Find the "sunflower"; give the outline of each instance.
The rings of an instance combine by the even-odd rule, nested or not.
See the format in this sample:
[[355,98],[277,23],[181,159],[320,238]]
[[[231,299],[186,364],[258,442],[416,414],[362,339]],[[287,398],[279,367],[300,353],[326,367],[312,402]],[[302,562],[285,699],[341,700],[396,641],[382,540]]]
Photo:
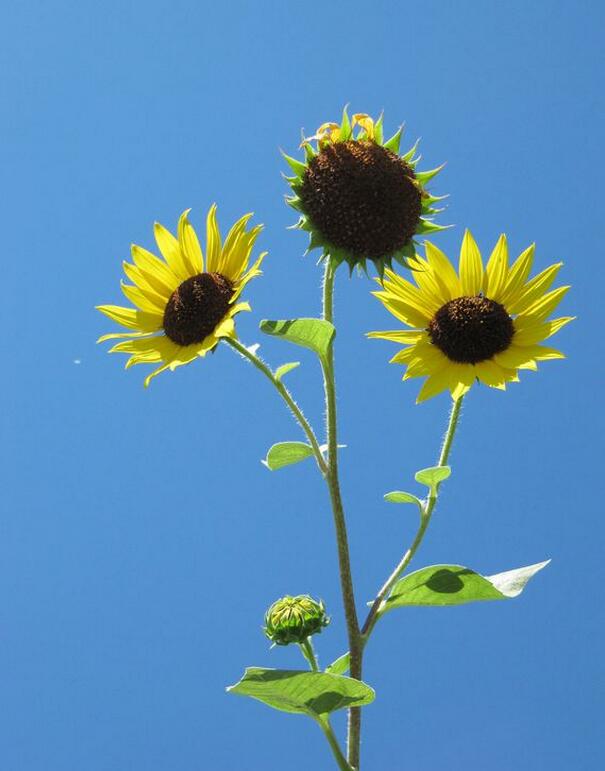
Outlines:
[[403,155],[399,156],[402,126],[389,141],[383,141],[382,114],[376,122],[367,114],[355,114],[350,121],[345,107],[341,123],[324,123],[314,136],[302,140],[307,159],[305,163],[283,154],[295,176],[286,178],[294,194],[285,200],[302,215],[294,227],[308,231],[310,235],[308,251],[319,247],[336,268],[343,261],[348,263],[350,270],[356,265],[366,269],[366,260],[373,262],[379,274],[395,260],[404,266],[415,253],[413,236],[446,229],[432,221],[432,216],[441,210],[432,207],[440,198],[429,195],[424,186],[444,167],[422,172],[415,170],[420,157],[415,157],[418,143]]
[[266,253],[262,253],[252,267],[248,269],[250,255],[262,226],[245,229],[252,214],[245,215],[236,222],[222,244],[216,218],[216,204],[208,211],[205,260],[195,231],[188,219],[189,209],[179,218],[177,238],[157,222],[154,226],[155,239],[163,260],[138,245],[132,245],[132,263],[123,262],[124,272],[133,284],[121,283],[122,292],[135,308],[107,305],[96,306],[100,311],[130,331],[103,335],[97,342],[118,338],[127,338],[112,347],[109,351],[130,354],[125,368],[138,364],[161,364],[144,381],[146,388],[154,376],[167,369],[173,370],[213,350],[222,337],[235,337],[234,315],[251,308],[247,302],[237,302],[247,282],[261,273],[259,268]]
[[380,291],[372,292],[394,316],[412,329],[368,333],[370,337],[384,339],[407,345],[390,360],[407,367],[402,379],[427,376],[416,401],[423,401],[449,388],[454,400],[466,393],[476,380],[505,391],[506,382],[517,382],[519,369],[537,370],[537,361],[565,358],[561,352],[541,344],[575,317],[548,318],[570,287],[565,286],[549,290],[562,264],[552,265],[528,281],[536,245],[531,245],[509,267],[506,235],[501,235],[484,269],[480,252],[468,229],[462,241],[458,274],[444,253],[429,242],[424,243],[426,258],[418,257],[412,268],[416,286],[388,269]]

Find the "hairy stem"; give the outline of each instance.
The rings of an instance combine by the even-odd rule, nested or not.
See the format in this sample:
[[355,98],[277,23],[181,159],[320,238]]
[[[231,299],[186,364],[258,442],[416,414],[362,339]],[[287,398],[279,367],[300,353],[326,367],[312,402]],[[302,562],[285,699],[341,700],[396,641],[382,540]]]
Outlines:
[[[419,527],[412,543],[389,577],[378,592],[369,612],[361,631],[363,641],[361,645],[365,646],[380,616],[384,601],[388,596],[393,586],[410,562],[421,544],[428,526],[438,498],[438,488],[434,488],[430,494],[422,509]],[[437,463],[439,467],[447,464],[459,419],[463,396],[452,402],[448,424]]]
[[[326,406],[327,438],[328,452],[327,456],[328,468],[326,479],[329,490],[336,534],[341,588],[347,628],[350,656],[350,676],[360,681],[362,673],[362,652],[363,648],[356,608],[350,560],[346,523],[340,490],[338,471],[337,422],[333,343],[331,343],[326,358],[322,360]],[[355,769],[359,768],[361,717],[360,707],[349,708],[347,749],[348,763]],[[334,271],[327,257],[323,289],[323,319],[333,323],[333,307]]]
[[310,665],[312,671],[317,672],[319,671],[319,667],[313,646],[310,638],[308,637],[301,643],[298,644],[304,657]]
[[354,771],[347,761],[333,732],[329,719],[327,718],[318,721],[319,724],[326,737],[338,766],[341,771]]
[[284,401],[307,437],[312,448],[318,465],[323,475],[327,474],[328,468],[314,432],[312,428],[287,388],[280,380],[276,378],[269,366],[259,357],[236,339],[232,338],[221,338],[226,342],[250,362],[269,379]]

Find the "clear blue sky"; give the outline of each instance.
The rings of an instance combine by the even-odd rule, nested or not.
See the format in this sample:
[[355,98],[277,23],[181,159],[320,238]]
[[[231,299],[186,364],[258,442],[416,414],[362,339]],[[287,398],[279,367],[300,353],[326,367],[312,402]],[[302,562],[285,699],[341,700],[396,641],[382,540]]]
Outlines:
[[[504,229],[515,252],[536,240],[538,269],[563,258],[563,281],[574,286],[561,309],[580,318],[558,336],[569,360],[549,363],[504,394],[477,387],[468,398],[443,499],[416,566],[455,561],[489,574],[552,557],[552,563],[515,602],[392,613],[369,647],[365,675],[379,697],[365,712],[365,770],[594,771],[605,763],[602,733],[603,687],[602,348],[603,33],[605,16],[600,2],[333,2],[327,3],[29,2],[6,5],[0,37],[3,262],[2,495],[0,530],[0,763],[6,771],[127,771],[278,769],[330,769],[331,759],[314,724],[223,692],[248,665],[299,666],[296,650],[270,650],[260,630],[264,608],[280,594],[306,592],[323,597],[335,620],[317,642],[324,665],[345,648],[331,522],[324,488],[311,462],[271,474],[258,462],[272,442],[298,438],[297,429],[266,383],[227,349],[142,388],[143,368],[128,371],[93,341],[112,327],[92,306],[119,301],[120,265],[133,241],[149,247],[155,218],[171,226],[188,206],[197,226],[214,200],[223,226],[250,209],[267,225],[259,246],[269,250],[264,277],[250,285],[254,313],[238,319],[239,334],[246,343],[260,342],[259,319],[317,314],[320,275],[300,233],[285,230],[294,218],[285,205],[279,146],[295,154],[301,132],[338,117],[343,105],[376,115],[384,107],[387,130],[406,120],[408,140],[421,136],[426,166],[449,161],[434,190],[451,194],[447,218],[458,226],[434,239],[453,254],[467,225],[486,251]],[[364,339],[364,331],[391,326],[368,281],[341,275],[337,283],[338,363],[344,494],[349,510],[354,576],[361,605],[377,588],[414,530],[412,510],[382,503],[383,492],[412,485],[413,471],[434,461],[448,406],[445,395],[416,408],[417,383],[401,383],[399,368],[387,366],[391,345]],[[303,367],[288,377],[311,419],[321,424],[320,374],[312,357],[303,354]],[[261,350],[274,365],[300,356],[284,343],[265,338]]]

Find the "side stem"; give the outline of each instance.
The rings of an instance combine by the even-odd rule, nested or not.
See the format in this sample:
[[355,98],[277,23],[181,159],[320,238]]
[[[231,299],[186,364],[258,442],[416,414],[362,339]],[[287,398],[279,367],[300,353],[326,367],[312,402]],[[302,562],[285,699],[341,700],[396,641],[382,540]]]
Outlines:
[[262,359],[252,352],[235,338],[221,338],[256,367],[261,372],[269,379],[280,395],[301,427],[309,441],[312,448],[318,465],[323,475],[327,474],[328,468],[314,432],[312,428],[287,388],[274,374],[270,368]]
[[319,725],[324,733],[332,751],[337,764],[341,771],[355,771],[349,764],[342,751],[335,736],[328,718],[318,720]]
[[[341,587],[347,628],[350,656],[350,676],[361,681],[362,671],[362,654],[363,648],[356,608],[352,576],[346,523],[340,490],[338,470],[337,419],[333,344],[331,344],[327,355],[322,364],[326,405],[327,439],[328,451],[327,456],[328,468],[326,476],[331,502],[336,535]],[[360,708],[354,707],[349,710],[348,723],[347,755],[349,765],[355,769],[359,768],[361,719]],[[333,324],[333,295],[335,274],[329,261],[327,257],[323,288],[323,318]]]
[[[431,519],[438,497],[438,488],[434,488],[431,492],[423,507],[418,530],[411,545],[377,594],[361,631],[364,648],[380,616],[381,609],[393,586],[413,558],[423,539]],[[454,437],[459,420],[463,397],[453,401],[448,423],[437,464],[439,466],[447,465]]]

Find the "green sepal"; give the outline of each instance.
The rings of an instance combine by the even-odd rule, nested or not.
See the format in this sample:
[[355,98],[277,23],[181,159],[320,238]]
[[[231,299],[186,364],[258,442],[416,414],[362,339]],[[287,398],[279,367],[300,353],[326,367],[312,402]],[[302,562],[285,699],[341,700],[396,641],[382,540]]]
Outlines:
[[303,163],[292,157],[288,155],[282,151],[281,153],[283,157],[295,174],[297,178],[302,178],[306,172],[307,166]]
[[468,568],[457,565],[437,565],[423,568],[404,577],[395,584],[390,595],[382,607],[380,613],[399,607],[412,606],[450,606],[479,601],[510,599],[519,596],[530,579],[551,561],[548,560],[540,563],[490,576],[483,576]]
[[339,657],[327,667],[326,666],[325,672],[329,674],[341,675],[348,671],[350,667],[350,656],[349,651]]
[[340,141],[348,141],[351,137],[352,133],[352,129],[347,109],[348,105],[343,108],[341,124],[340,129],[341,136]]
[[400,126],[396,133],[386,142],[382,146],[398,155],[399,152],[400,144],[403,131],[403,126]]
[[[417,139],[413,146],[402,156],[401,155],[401,160],[411,165],[411,163],[418,148],[419,147],[420,139]],[[420,159],[418,158],[415,163]]]
[[436,232],[442,231],[454,227],[450,225],[443,226],[428,220],[421,217],[418,225],[415,232],[416,235],[423,235]]
[[286,203],[291,207],[296,210],[301,212],[303,211],[301,201],[298,196],[294,195],[295,196],[286,196]]
[[307,162],[308,162],[313,159],[316,155],[316,153],[310,142],[308,142],[304,144],[304,149]]
[[227,692],[247,696],[258,700],[274,708],[288,713],[305,714],[319,721],[325,716],[336,710],[352,707],[359,707],[371,703],[375,697],[373,689],[359,680],[333,674],[295,670],[281,670],[252,667],[246,669],[243,677],[238,683],[227,688]]
[[374,126],[374,140],[379,144],[383,144],[383,122],[384,114],[382,111],[380,115]]
[[403,491],[393,491],[384,495],[384,500],[393,503],[409,503],[416,504],[422,513],[424,511],[422,501],[416,496],[410,493]]
[[430,489],[432,493],[436,492],[441,482],[450,477],[451,473],[451,468],[448,466],[436,466],[423,469],[416,472],[415,479],[417,482],[426,486]]
[[284,442],[272,445],[267,454],[266,459],[261,461],[269,470],[274,471],[282,468],[286,466],[301,462],[314,454],[312,447],[306,443],[300,442]]
[[274,377],[279,381],[289,372],[301,365],[300,362],[290,362],[281,365],[276,369],[274,373]]
[[416,177],[417,181],[423,185],[432,179],[444,168],[446,164],[444,163],[439,166],[431,170],[422,172],[417,172]]
[[262,320],[259,325],[262,332],[269,335],[280,337],[297,345],[305,347],[317,353],[323,360],[326,356],[335,334],[335,327],[329,322],[323,319],[309,318],[302,318],[289,320]]

